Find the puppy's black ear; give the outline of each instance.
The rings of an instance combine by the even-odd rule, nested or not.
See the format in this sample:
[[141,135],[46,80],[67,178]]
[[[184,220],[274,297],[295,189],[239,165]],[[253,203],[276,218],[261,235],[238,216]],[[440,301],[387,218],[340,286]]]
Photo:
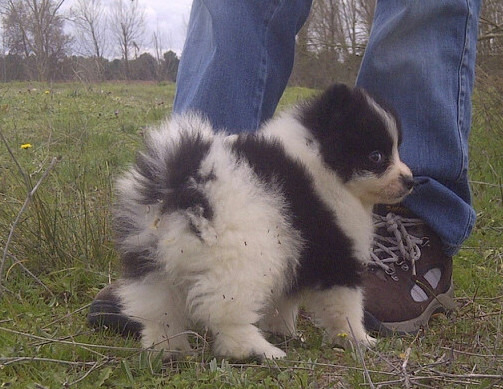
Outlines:
[[341,120],[351,111],[354,106],[355,94],[358,94],[357,89],[351,88],[344,84],[334,84],[327,89],[320,95],[309,101],[301,108],[301,123],[319,136],[326,132],[327,128]]
[[350,103],[353,92],[353,88],[351,88],[345,84],[336,83],[332,85],[327,89],[323,93],[319,99],[333,109],[336,107],[340,109],[345,107]]

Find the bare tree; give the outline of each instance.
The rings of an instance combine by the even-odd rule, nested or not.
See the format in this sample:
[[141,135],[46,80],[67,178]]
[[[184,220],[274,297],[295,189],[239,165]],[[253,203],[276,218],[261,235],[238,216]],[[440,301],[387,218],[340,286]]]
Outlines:
[[344,61],[349,56],[362,54],[366,46],[370,27],[368,26],[369,20],[368,12],[371,11],[368,7],[363,9],[362,5],[368,6],[369,1],[361,0],[315,0],[312,7],[311,16],[308,32],[307,32],[310,49],[314,51],[323,51],[331,54],[334,60]]
[[3,21],[9,53],[20,54],[27,58],[33,58],[34,62],[33,76],[40,80],[48,80],[56,65],[57,60],[64,56],[70,42],[70,37],[63,33],[64,21],[59,12],[61,6],[65,0],[5,0],[3,7]]
[[157,23],[157,27],[152,36],[152,40],[154,51],[154,57],[156,61],[156,77],[159,82],[162,78],[163,62],[163,55],[164,35],[160,29],[159,25]]
[[371,27],[374,10],[374,0],[314,0],[310,15],[304,27],[297,37],[297,48],[295,68],[293,73],[292,82],[315,87],[323,87],[336,80],[350,83],[355,80],[368,39]]
[[481,18],[480,19],[479,45],[478,49],[479,51],[479,55],[486,56],[503,55],[503,0],[487,0],[483,2]]
[[370,34],[371,29],[373,21],[374,13],[375,13],[376,1],[374,0],[358,0],[358,12],[360,20],[360,25],[364,31],[365,41],[367,41]]
[[71,19],[75,26],[76,35],[82,55],[89,56],[93,56],[97,58],[102,58],[106,55],[107,43],[107,15],[102,0],[76,0],[74,5],[71,9]]
[[5,32],[0,22],[1,47],[0,45],[0,47],[1,73],[2,77],[1,78],[4,82],[7,80],[6,61],[5,57],[6,49]]
[[76,0],[75,5],[71,8],[70,13],[71,19],[75,27],[74,29],[78,48],[78,54],[89,58],[84,61],[79,61],[77,69],[75,70],[79,77],[84,77],[89,80],[102,80],[104,76],[104,59],[108,47],[107,32],[107,14],[104,6],[102,0]]
[[131,58],[131,52],[133,49],[137,53],[142,42],[145,31],[145,17],[144,8],[140,6],[138,0],[113,0],[115,1],[111,16],[111,28],[124,60],[125,70],[125,75],[127,79],[130,77],[130,66],[129,62]]

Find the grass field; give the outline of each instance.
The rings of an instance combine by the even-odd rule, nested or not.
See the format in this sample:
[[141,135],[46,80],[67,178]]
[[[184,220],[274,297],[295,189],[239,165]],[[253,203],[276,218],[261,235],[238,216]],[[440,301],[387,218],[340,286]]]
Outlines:
[[[471,179],[478,220],[472,236],[455,259],[454,278],[459,309],[449,317],[441,316],[434,318],[429,328],[417,336],[385,338],[372,350],[339,350],[323,344],[320,332],[313,327],[308,316],[301,316],[300,337],[281,341],[288,354],[286,361],[264,363],[235,364],[211,357],[205,337],[193,335],[199,352],[178,362],[162,363],[161,358],[141,350],[137,341],[94,330],[86,325],[86,315],[90,302],[102,287],[118,277],[118,260],[112,244],[110,205],[112,200],[114,179],[134,158],[146,126],[157,122],[171,111],[174,88],[173,84],[58,84],[52,85],[20,83],[2,84],[0,88],[0,129],[5,141],[0,144],[0,277],[2,288],[0,299],[0,387],[5,388],[157,388],[282,388],[431,387],[436,388],[503,387],[503,93],[492,81],[481,80],[474,99],[474,120],[471,142]],[[289,88],[281,105],[287,105],[313,92],[300,88]],[[32,190],[31,201],[25,201]]]

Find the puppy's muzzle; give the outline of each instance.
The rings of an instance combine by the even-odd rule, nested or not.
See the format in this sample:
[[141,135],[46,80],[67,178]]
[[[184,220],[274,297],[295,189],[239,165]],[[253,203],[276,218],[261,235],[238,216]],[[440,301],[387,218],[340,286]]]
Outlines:
[[415,185],[415,183],[414,179],[412,175],[406,175],[402,174],[400,177],[400,181],[401,183],[409,192],[412,191]]

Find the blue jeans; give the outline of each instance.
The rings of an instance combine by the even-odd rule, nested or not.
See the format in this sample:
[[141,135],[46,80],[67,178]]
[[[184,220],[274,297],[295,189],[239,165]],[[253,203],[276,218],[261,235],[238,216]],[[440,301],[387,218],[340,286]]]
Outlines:
[[[401,118],[404,135],[401,150],[402,159],[410,166],[418,182],[416,189],[405,201],[405,205],[428,224],[441,237],[447,255],[455,254],[472,229],[475,221],[467,175],[468,159],[468,138],[471,121],[471,96],[473,87],[476,49],[477,25],[481,0],[378,0],[370,38],[357,81],[358,85],[393,105]],[[181,60],[178,76],[174,112],[196,110],[207,116],[216,128],[225,128],[235,132],[256,130],[264,120],[271,118],[285,88],[293,66],[295,35],[304,23],[311,5],[311,0],[194,0],[189,23],[188,34]]]

